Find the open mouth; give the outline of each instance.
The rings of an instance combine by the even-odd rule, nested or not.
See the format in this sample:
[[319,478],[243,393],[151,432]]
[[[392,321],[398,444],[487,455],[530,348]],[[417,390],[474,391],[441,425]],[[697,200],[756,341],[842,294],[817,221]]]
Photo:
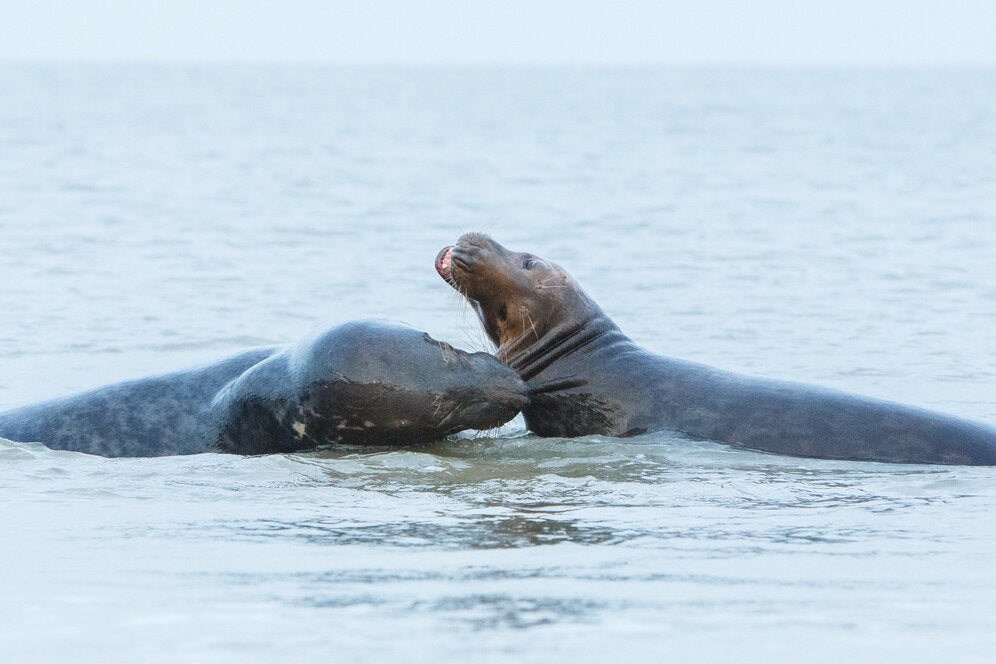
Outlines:
[[448,246],[443,248],[437,256],[435,262],[435,266],[436,270],[443,279],[449,281],[451,280],[452,268],[452,246]]

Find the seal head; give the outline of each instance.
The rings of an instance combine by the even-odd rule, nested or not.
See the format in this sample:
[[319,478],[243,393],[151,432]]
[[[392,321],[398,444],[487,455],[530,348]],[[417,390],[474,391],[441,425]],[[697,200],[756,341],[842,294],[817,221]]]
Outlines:
[[471,232],[460,237],[456,245],[443,248],[436,260],[436,268],[441,277],[466,298],[474,308],[487,334],[498,348],[497,356],[517,369],[528,379],[531,372],[523,372],[526,355],[534,355],[542,340],[554,338],[561,340],[573,337],[580,329],[595,326],[601,331],[615,326],[573,278],[560,266],[533,254],[511,251],[484,234]]
[[[355,321],[326,330],[251,368],[218,396],[227,403],[229,426],[225,427],[219,448],[244,453],[305,449],[336,444],[390,446],[413,446],[427,443],[465,429],[490,429],[509,421],[528,403],[527,387],[517,374],[488,353],[467,353],[406,325],[374,321]],[[267,441],[279,449],[245,450],[246,441]]]

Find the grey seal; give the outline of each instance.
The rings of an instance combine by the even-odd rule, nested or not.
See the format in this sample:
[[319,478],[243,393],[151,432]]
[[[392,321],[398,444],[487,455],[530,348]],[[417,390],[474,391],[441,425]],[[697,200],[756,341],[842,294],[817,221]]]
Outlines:
[[216,452],[251,454],[291,452],[338,444],[373,446],[417,446],[465,429],[490,429],[511,420],[528,401],[526,386],[516,373],[486,353],[466,353],[409,326],[377,321],[354,321],[326,329],[290,346],[252,349],[209,365],[121,383],[0,413],[0,436],[13,441],[40,442],[51,448],[108,456],[153,456]]
[[652,353],[632,342],[562,267],[529,253],[510,251],[486,235],[474,233],[462,236],[454,247],[446,247],[435,257],[438,274],[471,301],[489,338],[498,346],[497,356],[518,372],[530,386],[530,403],[522,410],[528,428],[540,436],[574,437],[589,434],[627,436],[656,431],[671,431],[692,438],[723,442],[755,450],[803,457],[908,463],[996,465],[996,427],[905,405],[792,382],[747,376]]

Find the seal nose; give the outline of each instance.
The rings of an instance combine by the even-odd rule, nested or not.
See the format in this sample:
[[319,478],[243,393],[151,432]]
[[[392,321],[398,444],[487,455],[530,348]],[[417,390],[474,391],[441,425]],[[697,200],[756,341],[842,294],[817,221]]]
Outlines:
[[524,408],[530,403],[529,390],[528,386],[516,373],[512,372],[510,375],[506,374],[503,379],[497,382],[496,386],[501,393],[500,397],[518,412]]
[[445,246],[437,255],[435,262],[435,268],[438,274],[445,280],[449,280],[452,272],[452,246]]
[[468,356],[473,359],[476,370],[466,391],[466,417],[470,427],[477,429],[487,429],[499,426],[511,420],[529,404],[528,386],[515,371],[503,365],[492,356],[486,353],[476,353]]

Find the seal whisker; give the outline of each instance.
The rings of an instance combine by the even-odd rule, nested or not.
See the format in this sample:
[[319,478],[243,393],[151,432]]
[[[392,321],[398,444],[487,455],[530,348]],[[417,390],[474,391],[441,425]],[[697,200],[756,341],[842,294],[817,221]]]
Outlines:
[[[459,305],[459,326],[462,337],[468,348],[476,352],[493,353],[493,345],[479,324],[476,313],[471,305],[468,297],[462,288],[454,286],[453,296],[457,298]],[[467,315],[473,311],[475,321],[473,325],[468,324]]]
[[567,288],[567,285],[553,286],[549,285],[553,282],[557,281],[558,279],[562,280],[559,275],[554,275],[536,284],[537,289],[554,288]]
[[537,341],[540,339],[538,332],[537,332],[535,323],[532,319],[531,315],[529,313],[528,309],[523,309],[522,311],[524,318],[528,318],[530,323],[530,327]]

